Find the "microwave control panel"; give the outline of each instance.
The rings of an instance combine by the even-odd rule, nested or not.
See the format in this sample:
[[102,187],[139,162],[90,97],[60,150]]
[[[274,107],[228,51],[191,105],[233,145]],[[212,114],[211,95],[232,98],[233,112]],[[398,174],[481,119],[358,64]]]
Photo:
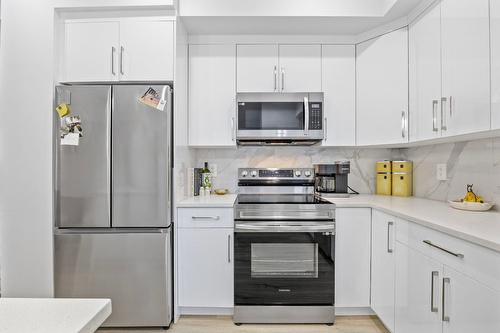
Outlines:
[[311,102],[309,105],[309,130],[321,130],[322,128],[323,119],[322,110],[322,102]]

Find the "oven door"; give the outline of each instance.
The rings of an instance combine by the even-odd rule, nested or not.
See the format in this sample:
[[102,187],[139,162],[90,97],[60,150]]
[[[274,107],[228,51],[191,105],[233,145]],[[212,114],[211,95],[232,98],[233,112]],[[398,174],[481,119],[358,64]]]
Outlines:
[[235,305],[288,305],[317,306],[334,306],[334,264],[335,230],[334,222],[290,221],[271,222],[261,221],[236,222],[235,231]]

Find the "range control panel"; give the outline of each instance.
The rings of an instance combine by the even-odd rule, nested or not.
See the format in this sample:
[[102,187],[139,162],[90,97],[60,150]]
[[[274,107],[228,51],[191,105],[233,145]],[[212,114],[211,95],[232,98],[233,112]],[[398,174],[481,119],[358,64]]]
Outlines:
[[322,129],[323,119],[322,106],[322,102],[312,102],[310,103],[309,104],[309,129],[312,130],[320,130]]
[[313,178],[314,172],[312,168],[251,168],[239,168],[238,171],[238,177],[240,180],[249,179],[276,180],[288,179],[309,179]]

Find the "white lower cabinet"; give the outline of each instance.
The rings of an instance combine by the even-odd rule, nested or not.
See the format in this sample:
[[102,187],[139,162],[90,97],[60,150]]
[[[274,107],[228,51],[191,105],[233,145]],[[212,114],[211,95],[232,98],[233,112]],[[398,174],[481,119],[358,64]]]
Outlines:
[[500,292],[492,289],[474,280],[451,268],[444,266],[444,278],[442,295],[443,329],[443,333],[468,333],[472,332],[491,333],[496,333],[500,332]]
[[442,329],[441,316],[441,305],[440,300],[441,280],[443,276],[443,265],[397,241],[395,251],[396,262],[395,281],[395,332],[416,333],[426,332],[427,333],[440,333]]
[[371,288],[371,307],[390,332],[394,332],[394,314],[395,316],[394,303],[395,276],[394,239],[396,218],[376,210],[372,211],[372,254],[371,277],[372,281]]
[[[185,208],[179,208],[177,251],[178,270],[177,274],[178,282],[178,304],[181,314],[220,314],[221,309],[232,308],[234,304],[233,283],[233,265],[234,261],[233,254],[233,227],[220,227],[213,225],[214,208],[197,209]],[[200,223],[200,227],[192,227],[192,223],[186,224],[191,227],[183,227],[184,216],[192,216],[199,217],[195,220]],[[204,217],[212,226],[202,226]],[[218,219],[225,218],[221,214]],[[218,208],[214,213],[221,212]],[[220,223],[223,226],[228,223]],[[233,209],[225,209],[231,211]]]
[[366,308],[370,306],[370,259],[371,215],[371,208],[337,208],[336,213],[335,276],[335,306],[349,312],[349,308]]

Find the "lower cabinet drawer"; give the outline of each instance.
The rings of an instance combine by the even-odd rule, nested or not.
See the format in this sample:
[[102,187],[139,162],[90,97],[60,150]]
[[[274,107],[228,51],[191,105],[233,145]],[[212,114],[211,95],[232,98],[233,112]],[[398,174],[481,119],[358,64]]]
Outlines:
[[408,221],[400,220],[396,227],[396,239],[400,242],[476,280],[483,283],[496,290],[500,291],[500,253],[472,243],[454,237]]
[[197,228],[210,227],[233,228],[234,224],[233,219],[233,208],[178,208],[178,214],[179,228]]

